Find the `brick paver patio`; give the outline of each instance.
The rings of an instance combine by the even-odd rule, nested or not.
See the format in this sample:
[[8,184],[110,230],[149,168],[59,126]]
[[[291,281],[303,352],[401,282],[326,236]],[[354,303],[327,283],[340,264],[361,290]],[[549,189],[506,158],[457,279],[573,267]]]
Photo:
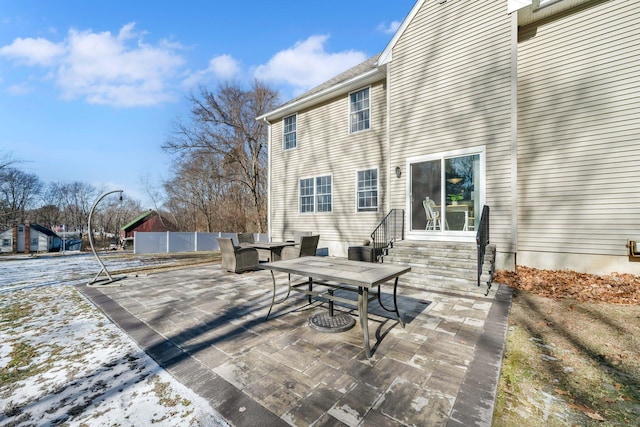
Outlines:
[[[358,325],[345,333],[323,333],[311,328],[307,320],[314,312],[327,309],[326,303],[309,304],[304,296],[294,294],[283,304],[274,307],[273,319],[265,320],[271,299],[272,285],[270,272],[262,271],[235,274],[222,271],[217,263],[122,279],[119,287],[91,288],[84,286],[77,287],[178,380],[205,398],[230,424],[240,426],[275,425],[316,426],[451,425],[455,426],[490,425],[504,346],[511,293],[507,287],[496,285],[488,297],[429,291],[399,284],[398,305],[406,325],[404,330],[391,314],[380,309],[376,300],[370,304],[370,328],[373,356],[367,359],[362,348],[362,331]],[[356,315],[355,306],[336,308]],[[286,285],[286,275],[280,275],[279,282]],[[285,286],[281,286],[279,296],[284,295]]]

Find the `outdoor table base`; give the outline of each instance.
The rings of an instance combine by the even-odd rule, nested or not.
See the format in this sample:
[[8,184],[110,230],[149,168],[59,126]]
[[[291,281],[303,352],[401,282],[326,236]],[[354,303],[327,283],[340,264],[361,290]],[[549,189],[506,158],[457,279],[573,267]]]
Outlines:
[[314,315],[309,318],[309,325],[314,329],[322,332],[337,333],[346,331],[351,329],[356,324],[355,318],[348,314],[344,313],[340,313],[333,316],[326,312],[322,312]]
[[[351,315],[344,313],[335,314],[334,305],[334,300],[330,298],[328,312],[323,312],[315,314],[309,318],[309,325],[315,329],[322,332],[337,333],[346,331],[352,328],[355,324],[355,320]],[[329,289],[328,294],[333,297],[333,289]]]
[[[273,295],[271,305],[266,317],[267,320],[275,304],[279,304],[287,300],[292,290],[308,295],[311,301],[314,297],[321,299],[328,300],[331,304],[335,301],[352,304],[354,300],[335,295],[333,291],[339,289],[358,293],[358,314],[363,335],[364,349],[367,357],[371,357],[371,350],[369,342],[368,319],[368,303],[376,298],[384,310],[395,313],[399,323],[404,329],[404,325],[399,312],[397,302],[397,293],[398,277],[411,270],[410,267],[377,264],[336,258],[318,257],[305,257],[295,259],[263,264],[259,267],[271,271],[273,283]],[[276,302],[276,281],[274,271],[278,271],[290,274],[308,276],[308,281],[292,284],[289,279],[287,294],[280,300]],[[389,309],[383,304],[381,298],[380,285],[391,280],[394,280],[393,291],[393,308]],[[313,284],[331,288],[323,292],[313,290]],[[376,287],[378,291],[369,292],[370,288]]]

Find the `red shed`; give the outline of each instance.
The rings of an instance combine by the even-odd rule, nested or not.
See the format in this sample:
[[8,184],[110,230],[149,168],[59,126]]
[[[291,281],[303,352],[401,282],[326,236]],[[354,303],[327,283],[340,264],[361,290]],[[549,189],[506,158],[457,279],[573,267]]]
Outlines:
[[123,242],[133,239],[134,233],[135,231],[142,232],[156,232],[177,231],[175,225],[170,221],[163,217],[157,212],[150,209],[150,210],[140,215],[130,222],[121,228],[121,238]]

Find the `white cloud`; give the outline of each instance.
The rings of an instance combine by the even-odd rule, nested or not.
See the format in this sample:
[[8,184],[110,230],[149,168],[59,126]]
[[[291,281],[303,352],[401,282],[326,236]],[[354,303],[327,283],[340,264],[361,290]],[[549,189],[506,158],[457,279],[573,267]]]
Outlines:
[[352,50],[335,53],[326,52],[324,46],[329,37],[328,35],[314,35],[305,40],[298,42],[292,47],[277,53],[265,64],[257,67],[254,74],[256,78],[267,81],[292,85],[296,88],[296,92],[309,89],[332,78],[342,72],[366,60],[367,56],[362,52]]
[[[70,30],[67,45],[67,54],[58,71],[57,83],[66,98],[84,97],[89,103],[113,105],[126,107],[162,103],[172,98],[166,89],[167,80],[177,74],[179,68],[184,64],[184,60],[173,50],[162,47],[155,47],[144,43],[139,35],[134,32],[134,23],[124,25],[116,37],[109,32],[97,33]],[[127,43],[132,40],[137,43]]]
[[56,44],[42,38],[16,38],[11,45],[3,46],[0,50],[0,55],[4,56],[15,61],[29,65],[42,65],[44,66],[51,65],[64,54],[65,50],[63,44]]
[[135,32],[135,23],[130,23],[123,26],[118,33],[70,30],[64,42],[56,44],[45,39],[17,39],[10,45],[0,48],[0,54],[18,62],[25,62],[30,65],[48,65],[57,85],[62,91],[63,99],[74,99],[83,98],[89,103],[128,107],[154,105],[174,98],[169,89],[171,79],[178,75],[185,61],[178,53],[179,45],[162,42],[157,46],[145,43],[142,38],[144,33]]
[[13,85],[7,88],[7,92],[11,95],[18,96],[27,94],[33,92],[35,89],[35,87],[26,83],[20,83],[22,84]]
[[214,58],[210,60],[209,69],[215,76],[220,78],[227,79],[232,77],[239,73],[240,67],[235,59],[228,55],[221,55]]
[[388,34],[393,34],[397,31],[401,24],[401,22],[397,21],[393,21],[388,25],[384,22],[378,25],[377,30],[383,33]]
[[217,56],[211,59],[207,68],[190,74],[184,81],[183,85],[188,88],[196,86],[207,81],[210,76],[223,80],[228,80],[233,78],[241,72],[241,68],[238,62],[231,56],[226,54]]

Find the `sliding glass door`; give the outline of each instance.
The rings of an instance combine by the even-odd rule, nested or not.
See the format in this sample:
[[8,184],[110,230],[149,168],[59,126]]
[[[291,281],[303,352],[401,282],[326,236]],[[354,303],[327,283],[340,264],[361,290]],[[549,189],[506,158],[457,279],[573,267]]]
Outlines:
[[410,159],[408,163],[409,179],[409,194],[410,232],[423,232],[428,235],[438,234],[443,235],[471,235],[476,230],[483,201],[484,150],[467,150],[463,152],[451,153]]

